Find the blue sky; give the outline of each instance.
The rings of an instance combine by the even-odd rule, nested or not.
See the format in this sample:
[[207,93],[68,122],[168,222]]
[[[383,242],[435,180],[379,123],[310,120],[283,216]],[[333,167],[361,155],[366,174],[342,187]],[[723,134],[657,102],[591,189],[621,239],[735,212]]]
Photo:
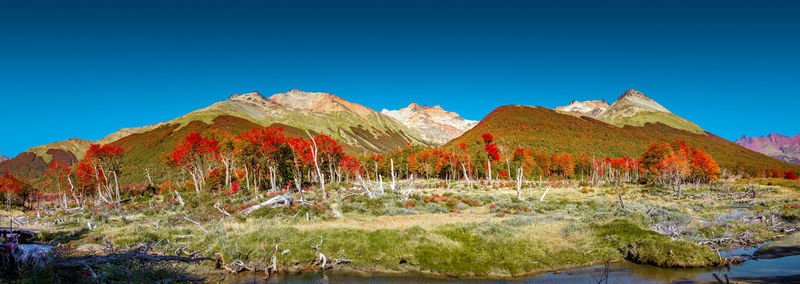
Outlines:
[[96,140],[122,127],[140,126],[168,120],[226,98],[231,94],[253,91],[269,94],[295,89],[329,92],[377,110],[384,108],[397,109],[413,102],[444,107],[476,121],[500,105],[517,104],[552,107],[578,100],[601,98],[611,102],[628,88],[637,88],[677,114],[724,138],[734,139],[742,135],[762,135],[772,132],[793,135],[798,133],[797,99],[800,95],[800,6],[790,1],[382,1],[111,1],[0,1],[0,117],[5,131],[0,141],[0,153],[12,157],[30,147],[74,137]]

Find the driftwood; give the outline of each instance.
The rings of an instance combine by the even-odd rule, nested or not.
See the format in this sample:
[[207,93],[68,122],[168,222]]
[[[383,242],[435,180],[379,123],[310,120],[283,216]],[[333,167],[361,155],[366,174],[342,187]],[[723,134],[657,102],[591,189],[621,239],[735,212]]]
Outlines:
[[248,215],[257,210],[265,206],[292,206],[292,200],[291,195],[287,193],[288,194],[280,195],[276,196],[262,203],[255,205],[243,210],[238,214],[242,215]]

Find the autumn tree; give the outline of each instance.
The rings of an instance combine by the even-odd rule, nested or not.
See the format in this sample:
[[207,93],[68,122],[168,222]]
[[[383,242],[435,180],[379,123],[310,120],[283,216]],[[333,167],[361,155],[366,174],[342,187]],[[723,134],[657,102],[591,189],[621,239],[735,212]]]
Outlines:
[[493,180],[492,179],[492,172],[491,161],[497,161],[500,159],[499,150],[494,142],[493,135],[486,133],[481,135],[485,145],[484,148],[487,154],[487,176],[489,181]]
[[660,175],[660,169],[663,160],[668,154],[672,152],[672,148],[669,144],[665,143],[652,143],[648,148],[642,155],[639,165],[644,171],[648,173],[648,177],[652,180]]
[[690,163],[687,151],[678,150],[680,151],[671,151],[665,156],[659,165],[660,179],[663,184],[672,186],[680,198],[681,194],[681,184],[691,173]]
[[357,176],[361,175],[361,166],[360,162],[355,158],[351,156],[344,156],[340,162],[339,168],[345,175],[345,179],[349,180],[350,175]]
[[214,161],[218,158],[219,152],[219,146],[218,141],[202,137],[199,133],[191,133],[183,139],[182,143],[173,148],[168,161],[170,166],[182,168],[187,173],[191,176],[196,192],[200,193],[204,188],[206,176],[206,172],[209,171]]
[[[89,164],[94,168],[94,172],[96,176],[98,198],[107,202],[119,203],[121,199],[118,176],[121,169],[121,160],[125,153],[124,149],[118,146],[106,144],[107,145],[96,144],[92,144],[87,150],[82,162]],[[106,189],[101,191],[101,187]]]
[[219,149],[218,161],[223,165],[225,177],[224,184],[225,187],[230,187],[232,178],[231,172],[235,167],[236,141],[236,137],[223,129],[212,129],[209,134],[209,138],[218,141]]
[[65,165],[65,163],[58,161],[51,161],[49,167],[45,174],[45,186],[52,186],[56,188],[55,192],[59,199],[59,202],[65,210],[68,207],[66,189],[68,188],[70,195],[74,200],[76,204],[80,205],[81,203],[75,191],[75,187],[72,178],[72,168]]
[[268,177],[270,180],[271,190],[276,191],[279,174],[279,166],[284,160],[289,149],[282,128],[271,128],[264,127],[260,128],[256,128],[237,137],[241,145],[239,152],[245,166],[246,175],[250,175],[251,169],[253,173],[253,181],[256,193],[258,190],[258,180],[259,176],[258,172],[266,170],[269,172]]
[[20,205],[24,205],[24,202],[30,198],[35,192],[35,188],[20,178],[18,178],[10,174],[6,171],[0,178],[0,197],[7,208],[11,206]]
[[312,163],[313,153],[311,152],[309,142],[302,138],[287,138],[285,140],[291,151],[291,158],[290,160],[296,189],[300,192],[302,190],[303,170]]
[[313,137],[318,149],[318,156],[320,159],[320,163],[321,167],[327,167],[329,172],[329,179],[332,184],[334,182],[335,170],[338,166],[338,164],[345,156],[342,145],[340,145],[328,135],[320,135]]
[[690,157],[691,169],[693,177],[699,181],[704,182],[712,181],[717,179],[720,173],[720,169],[716,161],[706,152],[692,147]]

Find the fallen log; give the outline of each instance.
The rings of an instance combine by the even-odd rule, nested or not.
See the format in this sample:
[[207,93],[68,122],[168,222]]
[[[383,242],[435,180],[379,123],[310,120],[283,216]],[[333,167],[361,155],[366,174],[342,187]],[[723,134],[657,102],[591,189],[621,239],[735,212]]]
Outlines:
[[240,211],[239,215],[248,215],[253,212],[265,206],[292,206],[292,200],[291,195],[287,193],[287,194],[276,196],[264,202],[250,207]]

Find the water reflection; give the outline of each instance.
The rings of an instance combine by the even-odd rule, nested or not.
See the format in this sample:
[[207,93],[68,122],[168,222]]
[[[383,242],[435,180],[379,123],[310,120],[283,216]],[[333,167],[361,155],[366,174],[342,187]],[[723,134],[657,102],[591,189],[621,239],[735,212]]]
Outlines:
[[[641,265],[628,262],[609,264],[608,269],[608,283],[666,283],[678,281],[691,281],[714,280],[712,273],[716,273],[721,276],[726,274],[730,277],[759,277],[800,275],[800,255],[770,259],[754,259],[750,258],[761,245],[753,247],[743,248],[721,253],[723,257],[742,255],[748,258],[746,262],[727,268],[692,268],[688,269],[662,268],[646,265]],[[223,280],[232,283],[301,283],[314,282],[347,283],[384,283],[388,284],[427,283],[563,283],[598,283],[606,270],[605,265],[600,265],[562,271],[560,274],[548,273],[540,274],[517,280],[436,278],[421,274],[408,274],[404,275],[386,274],[363,274],[328,272],[319,272],[307,273],[280,278],[274,278],[267,282],[263,280],[263,276],[249,275],[244,275],[229,277]]]

